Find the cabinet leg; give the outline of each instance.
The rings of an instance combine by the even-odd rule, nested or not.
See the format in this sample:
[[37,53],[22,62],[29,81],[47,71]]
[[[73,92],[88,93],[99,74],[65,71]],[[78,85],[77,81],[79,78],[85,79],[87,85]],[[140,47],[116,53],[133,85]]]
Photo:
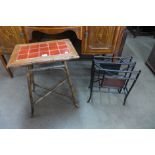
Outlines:
[[11,70],[6,67],[7,66],[7,62],[4,56],[5,55],[0,55],[0,59],[2,63],[2,64],[4,67],[6,71],[7,71],[11,78],[13,77],[13,75],[11,71]]

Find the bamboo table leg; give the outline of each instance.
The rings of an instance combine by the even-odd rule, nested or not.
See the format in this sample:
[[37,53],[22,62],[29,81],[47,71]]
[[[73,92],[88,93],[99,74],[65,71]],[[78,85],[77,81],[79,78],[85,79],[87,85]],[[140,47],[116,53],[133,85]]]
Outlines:
[[7,62],[4,56],[5,55],[0,55],[0,59],[2,63],[2,64],[4,67],[6,71],[7,71],[11,78],[13,77],[13,75],[10,69],[6,68]]
[[27,78],[28,88],[30,101],[31,107],[31,117],[33,117],[34,111],[34,106],[33,97],[32,90],[33,92],[33,87],[32,76],[33,76],[31,71],[28,70],[32,67],[30,66],[28,66]]
[[32,89],[31,87],[32,91],[35,91],[35,86],[34,79],[34,75],[32,71],[29,70],[32,70],[33,69],[33,65],[30,65],[29,67],[28,65],[28,69],[30,72],[30,81],[31,85]]
[[78,108],[78,106],[76,102],[75,95],[73,88],[72,83],[70,79],[70,76],[68,68],[66,61],[64,61],[65,68],[64,68],[67,80],[71,91],[72,99],[73,103],[76,108]]
[[[31,107],[31,117],[33,117],[34,111],[34,104],[38,103],[39,102],[47,96],[52,93],[55,93],[61,95],[65,95],[60,93],[59,93],[55,91],[55,90],[63,84],[66,82],[64,81],[68,82],[69,87],[71,91],[71,96],[66,96],[72,99],[73,104],[77,109],[78,107],[78,105],[77,105],[74,92],[71,80],[70,81],[70,76],[67,64],[64,60],[63,62],[63,65],[60,65],[56,67],[55,65],[55,67],[51,66],[52,67],[38,68],[33,68],[33,66],[28,66],[27,79],[29,95]],[[57,68],[64,70],[65,74],[65,79],[64,79],[57,84],[56,86],[51,89],[48,89],[48,92],[46,93],[35,101],[34,101],[33,97],[33,93],[35,85],[37,86],[34,81],[34,77],[33,72],[37,70],[38,71],[50,69],[54,68],[52,69],[59,69]],[[36,93],[35,91],[34,93]]]

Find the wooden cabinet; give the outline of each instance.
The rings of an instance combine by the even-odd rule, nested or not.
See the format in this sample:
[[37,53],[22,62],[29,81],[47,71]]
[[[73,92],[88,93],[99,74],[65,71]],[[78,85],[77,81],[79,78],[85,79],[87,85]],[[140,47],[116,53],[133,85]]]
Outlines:
[[90,27],[85,27],[83,39],[83,49],[82,53],[85,54],[91,55],[102,54],[110,54],[121,55],[122,46],[123,46],[125,38],[125,27],[115,26],[88,26]]
[[1,26],[0,29],[0,47],[2,51],[2,52],[6,53],[4,52],[8,53],[6,52],[11,52],[14,47],[16,44],[25,43],[25,37],[21,26]]
[[64,32],[69,30],[74,31],[78,39],[82,41],[82,45],[81,54],[86,55],[107,54],[121,55],[122,49],[124,45],[125,37],[125,27],[117,26],[27,26],[23,27],[17,26],[1,26],[0,29],[0,44],[1,48],[4,52],[4,50],[11,52],[12,49],[16,44],[28,42],[32,40],[32,32],[37,31],[48,34],[55,34]]

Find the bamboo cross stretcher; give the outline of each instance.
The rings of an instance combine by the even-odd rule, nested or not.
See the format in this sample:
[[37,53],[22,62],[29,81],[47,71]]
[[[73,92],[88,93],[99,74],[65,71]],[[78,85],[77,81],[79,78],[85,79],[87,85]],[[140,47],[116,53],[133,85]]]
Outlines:
[[[52,41],[44,42],[27,44],[17,45],[14,50],[9,61],[8,66],[9,67],[18,67],[25,66],[28,68],[27,73],[27,80],[29,96],[30,100],[31,110],[31,116],[33,116],[34,112],[34,105],[40,102],[46,97],[49,95],[54,93],[54,94],[63,96],[67,97],[71,99],[75,107],[78,107],[78,104],[76,102],[75,95],[70,77],[68,66],[66,61],[71,59],[75,59],[79,58],[79,57],[76,51],[71,43],[67,38],[63,40]],[[65,73],[65,78],[55,85],[53,88],[49,89],[39,85],[40,84],[35,83],[34,74],[35,72],[49,70],[58,70],[56,69],[61,70]],[[69,86],[71,92],[71,96],[69,96],[65,94],[57,92],[56,89],[63,85],[66,81],[67,82]],[[36,87],[42,88],[43,89],[47,92],[43,95],[37,94],[36,89]],[[34,100],[34,95],[32,94],[36,94],[39,98],[36,100]],[[31,50],[34,51],[38,51],[39,54],[35,54],[32,52],[31,54]],[[60,62],[60,64],[58,65],[50,65],[56,62]],[[37,64],[39,64],[39,68],[38,66],[34,67]],[[34,50],[34,46],[36,49],[38,50]],[[44,64],[48,64],[45,67]],[[44,48],[40,46],[43,46],[44,43]],[[35,55],[37,57],[32,57]],[[40,55],[43,54],[44,56]],[[32,49],[30,48],[33,47]],[[46,57],[45,55],[46,52]],[[18,58],[20,57],[21,59]]]

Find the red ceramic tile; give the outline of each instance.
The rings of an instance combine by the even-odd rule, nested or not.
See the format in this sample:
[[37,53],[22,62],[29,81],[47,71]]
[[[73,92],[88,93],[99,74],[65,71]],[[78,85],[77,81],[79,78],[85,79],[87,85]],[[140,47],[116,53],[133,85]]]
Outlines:
[[54,46],[49,46],[49,49],[52,50],[58,49],[58,46],[56,45]]
[[59,51],[60,50],[52,50],[51,52],[50,50],[50,55],[56,55],[60,54]]
[[28,58],[32,58],[39,57],[39,53],[30,53],[28,57]]
[[44,43],[40,44],[40,47],[48,47],[48,44]]
[[17,60],[21,60],[31,58],[36,58],[42,56],[46,56],[44,57],[52,55],[66,54],[70,53],[70,50],[67,45],[65,41],[53,41],[55,42],[43,43],[33,44],[26,46],[28,45],[24,46],[21,46],[20,50],[19,51],[19,55],[17,56]]
[[29,46],[22,46],[21,45],[20,50],[28,50],[29,48]]
[[40,51],[40,56],[45,55],[49,55],[49,51]]
[[20,60],[25,59],[29,56],[26,54],[20,54],[22,55],[18,55],[17,60]]
[[33,45],[30,45],[30,49],[34,49],[35,47],[35,49],[39,48],[39,45],[37,44]]
[[34,53],[39,52],[39,49],[31,49],[30,48],[29,53]]
[[29,51],[25,49],[21,49],[19,52],[19,54],[27,54],[28,52]]
[[63,54],[68,54],[69,52],[69,50],[67,49],[60,49],[60,53]]
[[67,44],[63,41],[59,41],[58,43],[59,47],[61,45],[65,45]]
[[49,46],[57,46],[57,43],[55,42],[51,42],[50,41]]
[[59,46],[59,49],[66,49],[67,47],[67,45],[63,45]]
[[48,51],[50,49],[47,47],[44,47],[40,48],[40,51]]

